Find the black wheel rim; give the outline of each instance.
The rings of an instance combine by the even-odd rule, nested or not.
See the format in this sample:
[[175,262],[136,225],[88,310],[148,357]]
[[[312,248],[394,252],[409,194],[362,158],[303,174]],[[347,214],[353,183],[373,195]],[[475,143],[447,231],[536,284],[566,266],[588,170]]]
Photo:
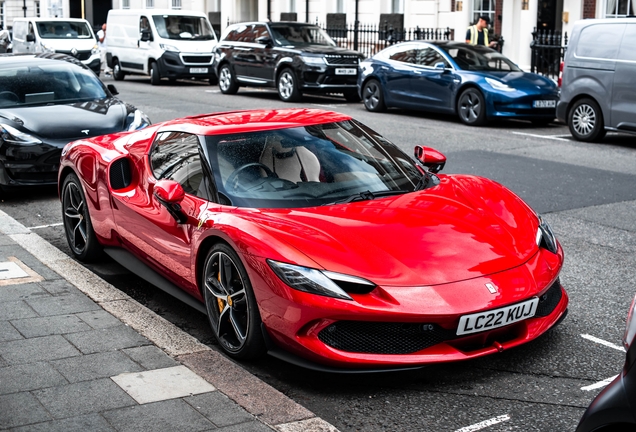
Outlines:
[[471,91],[466,93],[461,97],[460,102],[460,109],[459,113],[463,120],[467,123],[475,123],[479,118],[483,108],[479,97],[477,94]]
[[380,94],[380,90],[379,86],[375,82],[371,82],[365,86],[363,94],[363,98],[365,106],[369,109],[372,110],[376,109],[379,105],[381,96]]
[[87,225],[85,209],[85,204],[82,193],[76,183],[70,181],[64,191],[63,203],[64,207],[64,221],[65,229],[69,245],[75,254],[80,255],[85,251],[88,239],[87,232]]
[[215,252],[208,260],[205,267],[204,277],[206,306],[211,326],[219,341],[227,351],[234,353],[240,351],[246,343],[250,321],[249,305],[246,293],[245,284],[236,264],[228,254],[221,252]]

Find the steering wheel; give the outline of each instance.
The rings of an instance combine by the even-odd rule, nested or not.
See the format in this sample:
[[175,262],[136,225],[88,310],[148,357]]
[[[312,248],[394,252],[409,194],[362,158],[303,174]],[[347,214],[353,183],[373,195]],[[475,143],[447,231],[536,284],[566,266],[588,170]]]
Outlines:
[[8,101],[19,102],[20,102],[19,97],[14,93],[10,91],[1,91],[0,94],[0,99],[4,99]]
[[[234,191],[237,191],[240,183],[237,181],[239,174],[248,169],[257,167],[263,170],[266,174],[266,178],[279,178],[268,166],[258,162],[252,162],[241,166],[232,172],[225,183]],[[247,187],[243,186],[243,190],[249,190]]]

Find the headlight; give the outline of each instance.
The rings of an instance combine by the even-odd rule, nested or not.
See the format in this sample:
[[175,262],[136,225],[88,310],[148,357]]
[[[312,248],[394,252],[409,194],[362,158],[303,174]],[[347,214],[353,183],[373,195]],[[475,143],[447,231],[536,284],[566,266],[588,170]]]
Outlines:
[[133,112],[128,114],[127,122],[129,123],[127,130],[132,131],[144,128],[151,124],[150,120],[143,112],[138,109]]
[[301,56],[302,61],[306,64],[312,66],[323,66],[326,64],[324,58],[322,57],[305,56]]
[[544,248],[553,253],[557,253],[557,243],[556,238],[548,222],[544,220],[540,215],[539,218],[539,225],[536,236],[536,241],[538,246]]
[[486,77],[485,79],[488,84],[496,90],[502,91],[509,92],[515,91],[516,89],[505,84],[497,80],[490,78]]
[[636,301],[636,296],[631,305],[628,315],[627,321],[626,328],[623,340],[623,344],[626,350],[628,350],[633,342],[636,335],[636,319],[635,315]]
[[14,144],[25,145],[31,145],[40,144],[42,141],[37,138],[33,136],[20,131],[8,125],[0,123],[0,146],[5,142]]
[[94,55],[99,53],[99,48],[97,44],[96,45],[95,44],[91,50],[91,55]]
[[180,50],[176,47],[172,45],[166,44],[159,44],[160,48],[165,51],[178,52],[180,52]]
[[361,278],[328,271],[322,271],[315,269],[279,262],[271,260],[266,260],[274,272],[289,286],[297,290],[314,294],[348,300],[353,300],[349,295],[341,286],[350,287],[352,292],[369,292],[376,286],[371,282]]

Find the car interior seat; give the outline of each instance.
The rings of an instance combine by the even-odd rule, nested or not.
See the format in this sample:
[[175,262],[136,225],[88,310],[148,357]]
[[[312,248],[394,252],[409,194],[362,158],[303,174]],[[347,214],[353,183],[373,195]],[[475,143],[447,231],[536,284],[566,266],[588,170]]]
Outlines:
[[269,168],[279,177],[296,183],[306,181],[312,181],[319,182],[320,168],[320,164],[318,158],[309,150],[305,146],[286,145],[285,140],[279,140],[275,141],[270,138],[266,144],[261,154],[260,162]]

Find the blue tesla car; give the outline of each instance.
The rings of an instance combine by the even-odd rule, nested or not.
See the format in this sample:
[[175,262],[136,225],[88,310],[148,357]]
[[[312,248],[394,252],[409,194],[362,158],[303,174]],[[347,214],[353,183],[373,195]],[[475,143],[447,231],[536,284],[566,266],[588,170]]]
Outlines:
[[415,41],[397,44],[387,48],[361,63],[358,78],[358,90],[367,110],[374,112],[384,111],[388,107],[425,110],[446,113],[456,113],[465,124],[478,126],[497,118],[512,118],[529,120],[538,124],[547,124],[555,118],[559,91],[557,85],[551,80],[539,75],[522,71],[510,60],[495,50],[482,46],[473,46],[465,43],[448,41],[431,43]]

